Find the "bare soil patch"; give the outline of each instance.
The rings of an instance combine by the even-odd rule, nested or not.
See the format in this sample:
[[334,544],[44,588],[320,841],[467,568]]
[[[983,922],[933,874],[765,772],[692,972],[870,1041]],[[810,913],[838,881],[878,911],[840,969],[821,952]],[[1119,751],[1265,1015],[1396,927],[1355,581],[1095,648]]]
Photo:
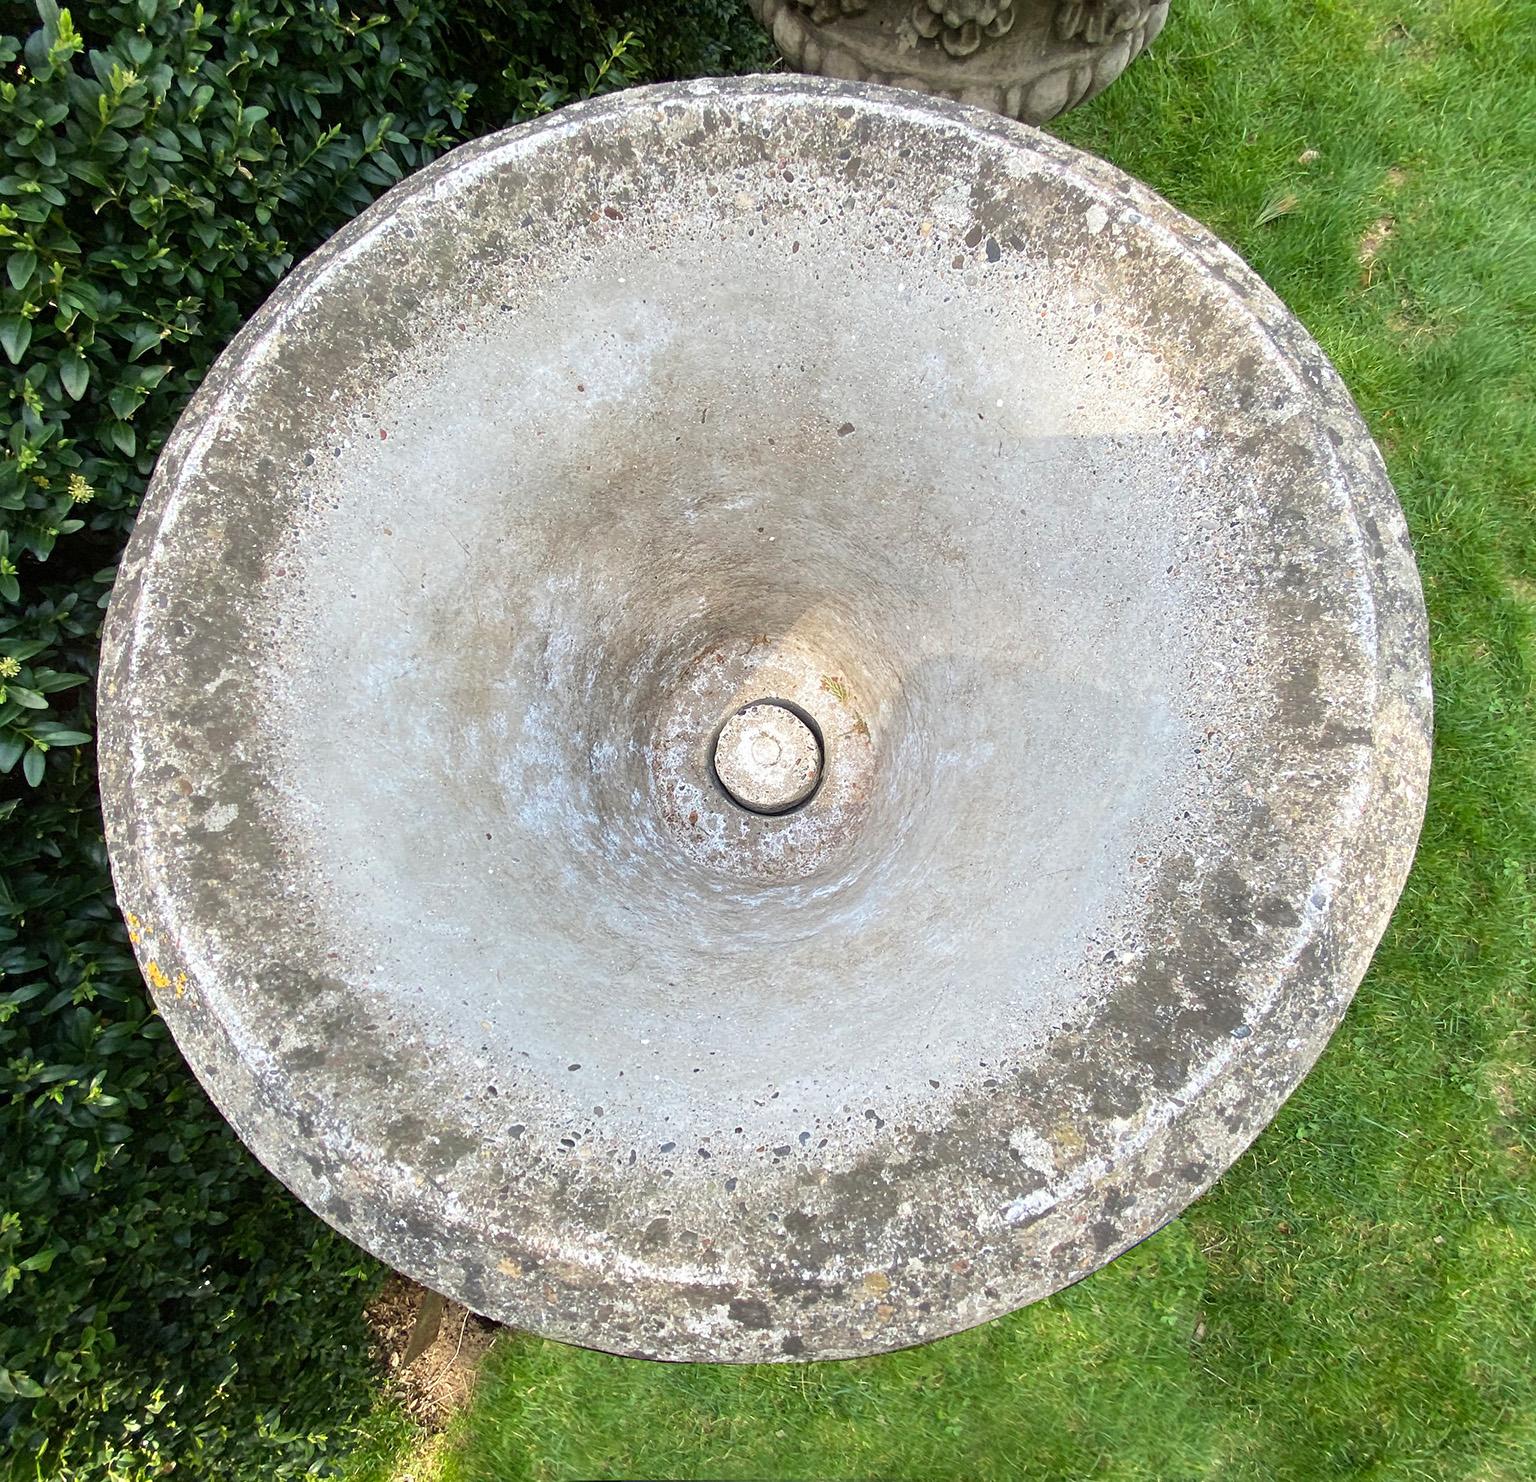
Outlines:
[[[1384,212],[1365,232],[1357,248],[1357,257],[1361,267],[1360,283],[1364,286],[1369,286],[1373,280],[1376,258],[1393,234],[1396,227],[1396,218],[1394,214]],[[1387,171],[1383,187],[1393,195],[1401,190],[1407,179],[1405,171],[1395,166]]]
[[412,1356],[413,1341],[424,1301],[429,1295],[426,1289],[394,1273],[369,1308],[366,1315],[380,1363],[389,1375],[392,1392],[410,1418],[428,1432],[438,1432],[469,1402],[480,1363],[503,1329],[455,1302],[445,1301],[435,1336]]

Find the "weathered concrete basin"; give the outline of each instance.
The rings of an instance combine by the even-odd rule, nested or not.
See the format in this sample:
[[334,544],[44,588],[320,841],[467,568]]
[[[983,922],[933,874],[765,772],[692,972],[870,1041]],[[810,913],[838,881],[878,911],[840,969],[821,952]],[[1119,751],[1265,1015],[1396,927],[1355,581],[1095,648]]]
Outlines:
[[230,348],[185,415],[155,477],[111,610],[101,691],[103,792],[120,897],[162,1012],[199,1077],[254,1152],[312,1208],[390,1264],[494,1317],[569,1341],[662,1358],[746,1360],[856,1355],[944,1335],[1053,1292],[1157,1229],[1225,1170],[1313,1063],[1366,967],[1407,871],[1425,793],[1429,704],[1423,608],[1402,518],[1371,441],[1319,348],[1230,251],[1114,168],[995,116],[875,88],[794,78],[698,83],[617,95],[464,148],[400,186],[295,272]]

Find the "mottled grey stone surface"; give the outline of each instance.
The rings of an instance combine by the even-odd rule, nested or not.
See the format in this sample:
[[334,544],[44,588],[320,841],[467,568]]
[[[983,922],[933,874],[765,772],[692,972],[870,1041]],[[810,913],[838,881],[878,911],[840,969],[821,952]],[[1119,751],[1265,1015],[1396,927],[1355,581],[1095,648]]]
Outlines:
[[[396,1268],[507,1323],[628,1354],[735,1360],[853,1356],[948,1334],[1055,1291],[1161,1226],[1231,1164],[1315,1060],[1366,967],[1406,874],[1425,796],[1430,708],[1423,609],[1404,524],[1378,456],[1336,374],[1293,318],[1231,252],[1116,169],[996,116],[880,89],[795,78],[692,83],[607,97],[463,148],[395,189],[293,273],[223,356],[168,443],[120,574],[101,676],[103,794],[120,897],[162,1012],[197,1074],[247,1143],[313,1209]],[[741,703],[770,696],[804,708],[825,738],[824,778],[808,805],[773,819],[735,809],[709,777],[709,743]]]

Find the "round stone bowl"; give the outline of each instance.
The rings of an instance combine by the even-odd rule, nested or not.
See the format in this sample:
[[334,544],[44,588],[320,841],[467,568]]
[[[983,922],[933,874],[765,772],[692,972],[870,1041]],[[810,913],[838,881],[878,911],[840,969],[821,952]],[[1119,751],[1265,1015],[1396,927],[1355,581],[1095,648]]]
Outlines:
[[502,1322],[625,1355],[740,1361],[856,1356],[949,1334],[1054,1292],[1153,1232],[1204,1190],[1254,1138],[1317,1057],[1367,966],[1407,872],[1425,795],[1430,704],[1422,600],[1400,509],[1351,400],[1316,345],[1236,256],[1120,171],[995,115],[858,84],[754,78],[645,89],[589,103],[462,148],[389,192],[280,286],[211,371],[162,455],[110,609],[101,687],[103,794],[120,901],[162,1014],[212,1098],[261,1160],[319,1215],[392,1266]]

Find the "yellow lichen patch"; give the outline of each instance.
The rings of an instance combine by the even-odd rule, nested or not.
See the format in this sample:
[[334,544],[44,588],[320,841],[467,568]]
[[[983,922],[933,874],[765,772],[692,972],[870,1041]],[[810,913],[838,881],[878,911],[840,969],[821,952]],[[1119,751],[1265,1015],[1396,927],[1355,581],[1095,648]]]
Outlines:
[[178,972],[174,980],[175,993],[176,997],[180,998],[184,996],[187,990],[189,981],[186,972]]
[[1087,1145],[1077,1124],[1071,1118],[1061,1118],[1053,1127],[1049,1136],[1049,1140],[1059,1153],[1070,1154],[1080,1151]]
[[141,939],[142,931],[142,925],[140,919],[132,911],[124,911],[124,919],[128,929],[129,940],[134,945],[138,945]]
[[862,1281],[862,1286],[867,1293],[878,1295],[886,1292],[890,1286],[889,1278],[885,1273],[878,1271],[873,1271],[866,1274]]
[[153,988],[160,992],[171,986],[171,980],[155,960],[151,960],[145,966],[144,972],[147,980]]

